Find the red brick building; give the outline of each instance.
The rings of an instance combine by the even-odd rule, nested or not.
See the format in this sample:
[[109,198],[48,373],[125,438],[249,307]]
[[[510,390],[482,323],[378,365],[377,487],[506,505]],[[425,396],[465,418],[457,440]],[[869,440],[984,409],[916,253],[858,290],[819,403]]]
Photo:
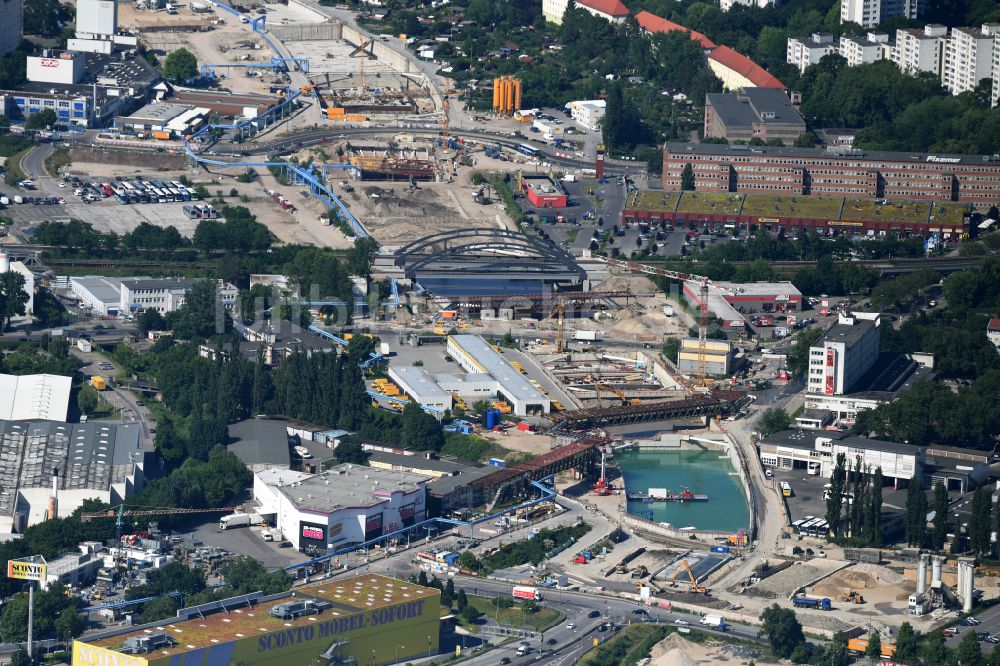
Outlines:
[[521,188],[530,203],[537,208],[565,208],[567,204],[567,195],[559,186],[546,176],[523,174],[521,178]]
[[981,206],[1000,204],[1000,156],[944,155],[892,152],[862,151],[829,152],[818,149],[755,147],[735,145],[669,143],[664,148],[662,183],[665,190],[679,190],[685,165],[690,164],[694,172],[696,190],[702,192],[736,192],[887,199],[969,202]]

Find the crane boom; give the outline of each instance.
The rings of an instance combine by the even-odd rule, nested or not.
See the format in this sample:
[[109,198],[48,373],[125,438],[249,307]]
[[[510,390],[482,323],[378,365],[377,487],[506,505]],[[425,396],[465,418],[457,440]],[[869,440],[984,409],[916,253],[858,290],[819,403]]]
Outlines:
[[125,517],[135,517],[169,515],[178,515],[235,511],[238,507],[202,508],[197,509],[150,507],[138,507],[131,509],[124,509],[124,505],[119,505],[102,512],[81,514],[81,522],[87,522],[93,519],[101,519]]

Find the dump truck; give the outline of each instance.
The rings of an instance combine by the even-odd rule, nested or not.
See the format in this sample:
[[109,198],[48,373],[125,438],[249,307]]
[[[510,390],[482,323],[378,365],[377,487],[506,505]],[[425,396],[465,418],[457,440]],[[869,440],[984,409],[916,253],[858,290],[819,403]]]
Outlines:
[[832,610],[832,604],[830,598],[814,598],[810,597],[800,596],[792,599],[792,604],[797,608],[805,608],[818,609],[827,611]]
[[723,617],[719,615],[710,614],[705,616],[700,622],[701,625],[720,631],[727,631],[727,625]]

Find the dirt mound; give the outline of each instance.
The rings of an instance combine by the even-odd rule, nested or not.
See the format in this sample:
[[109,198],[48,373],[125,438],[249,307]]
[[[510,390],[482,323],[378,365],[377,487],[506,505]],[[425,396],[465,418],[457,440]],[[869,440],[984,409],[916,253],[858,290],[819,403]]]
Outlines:
[[687,640],[674,632],[655,645],[651,651],[651,666],[698,666],[699,660],[691,655],[705,656],[705,650],[700,646]]

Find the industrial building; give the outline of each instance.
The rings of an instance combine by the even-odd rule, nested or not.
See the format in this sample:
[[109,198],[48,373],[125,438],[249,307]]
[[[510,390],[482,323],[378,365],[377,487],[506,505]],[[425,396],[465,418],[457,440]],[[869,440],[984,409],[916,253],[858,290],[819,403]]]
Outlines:
[[24,280],[23,291],[28,296],[25,306],[25,314],[12,317],[13,322],[17,322],[32,316],[34,312],[34,297],[35,277],[33,272],[22,261],[11,261],[5,252],[0,251],[0,274],[12,271],[22,276]]
[[[370,452],[367,463],[370,467],[394,471],[408,472],[437,479],[457,476],[469,470],[479,469],[464,463],[430,457],[430,454],[408,452],[404,454],[375,450]],[[494,470],[491,466],[490,471]]]
[[[733,345],[729,341],[711,339],[706,341],[705,362],[706,373],[710,376],[720,376],[729,375],[732,371],[732,366],[734,355]],[[677,366],[680,371],[693,376],[698,371],[699,343],[697,338],[684,337],[681,341],[681,347],[678,353],[678,359]]]
[[949,155],[856,150],[835,152],[818,149],[709,144],[667,143],[664,148],[663,188],[671,192],[681,189],[681,174],[687,163],[693,167],[696,190],[700,192],[742,192],[769,193],[783,196],[800,195],[886,199],[956,201],[987,205],[1000,202],[1000,157],[985,155]]
[[140,135],[151,133],[157,138],[169,138],[189,135],[202,127],[208,120],[210,109],[203,107],[194,107],[163,102],[155,102],[147,105],[127,116],[116,118],[115,123],[116,128],[123,131]]
[[63,518],[69,516],[87,500],[96,500],[109,505],[120,504],[144,486],[144,451],[139,437],[140,427],[139,423],[119,424],[95,422],[74,425],[57,419],[45,420],[26,420],[0,420],[0,484],[4,491],[0,496],[0,533],[18,533],[53,516]]
[[56,421],[66,421],[72,385],[72,377],[48,374],[17,375],[0,374],[0,420],[15,421],[47,420]]
[[755,138],[765,141],[780,140],[789,144],[794,143],[806,129],[805,121],[784,91],[777,88],[761,88],[753,87],[730,93],[706,93],[704,132],[705,137],[725,138],[729,141],[749,141]]
[[411,366],[390,366],[388,370],[388,377],[399,386],[402,391],[420,405],[433,408],[442,411],[451,409],[453,402],[452,395],[441,387],[434,378],[421,367]]
[[99,276],[74,276],[69,278],[69,285],[70,293],[78,299],[78,303],[98,316],[107,317],[117,317],[121,312],[121,286],[122,280],[119,278]]
[[549,398],[533,385],[481,336],[471,335],[448,336],[447,351],[468,373],[489,374],[498,384],[498,396],[512,405],[514,415],[523,416],[548,413],[551,407]]
[[[708,294],[708,308],[713,315],[721,320],[723,327],[741,330],[746,327],[746,320],[743,315],[751,313],[789,313],[802,311],[802,293],[790,282],[775,282],[735,283],[720,281],[711,283],[713,287]],[[701,306],[701,292],[699,283],[684,282],[682,287],[685,298],[695,306]]]
[[606,111],[606,100],[581,100],[579,101],[572,101],[565,105],[574,121],[581,126],[593,131],[600,129],[602,121]]
[[229,442],[226,448],[236,456],[254,473],[271,469],[289,470],[290,466],[290,445],[285,422],[280,420],[262,419],[248,419],[228,425]]
[[876,313],[850,313],[839,315],[837,323],[830,327],[820,339],[810,347],[807,389],[808,393],[822,393],[828,395],[843,395],[854,390],[878,359],[880,351],[880,315]]
[[192,107],[207,108],[212,112],[224,117],[255,118],[263,114],[282,100],[273,96],[248,93],[232,94],[214,91],[186,90],[176,90],[170,98],[171,102]]
[[542,175],[522,174],[520,178],[520,188],[533,207],[540,208],[565,208],[567,204],[567,195],[550,177]]
[[309,584],[291,591],[266,596],[259,592],[179,610],[176,618],[143,625],[117,628],[73,641],[72,666],[118,665],[123,666],[177,666],[181,664],[243,664],[250,666],[269,664],[354,664],[371,666],[412,661],[438,654],[441,623],[440,591],[374,573]]
[[[171,312],[181,307],[184,303],[187,291],[203,279],[197,278],[130,278],[121,280],[120,313],[140,312],[146,309],[154,309],[163,314]],[[236,287],[220,280],[218,293],[223,305],[230,307],[235,303],[238,292]]]
[[264,319],[262,313],[254,313],[255,323],[248,326],[234,320],[234,330],[241,335],[240,351],[243,356],[251,359],[262,358],[263,362],[274,367],[280,366],[288,357],[297,352],[309,354],[335,352],[337,347],[336,343],[315,334],[290,321],[276,318]]
[[259,472],[254,476],[254,499],[258,505],[257,512],[281,531],[283,537],[300,550],[325,552],[329,549],[367,542],[423,520],[426,516],[425,486],[431,477],[421,475],[348,464],[343,464],[317,474],[304,474],[273,469]]

